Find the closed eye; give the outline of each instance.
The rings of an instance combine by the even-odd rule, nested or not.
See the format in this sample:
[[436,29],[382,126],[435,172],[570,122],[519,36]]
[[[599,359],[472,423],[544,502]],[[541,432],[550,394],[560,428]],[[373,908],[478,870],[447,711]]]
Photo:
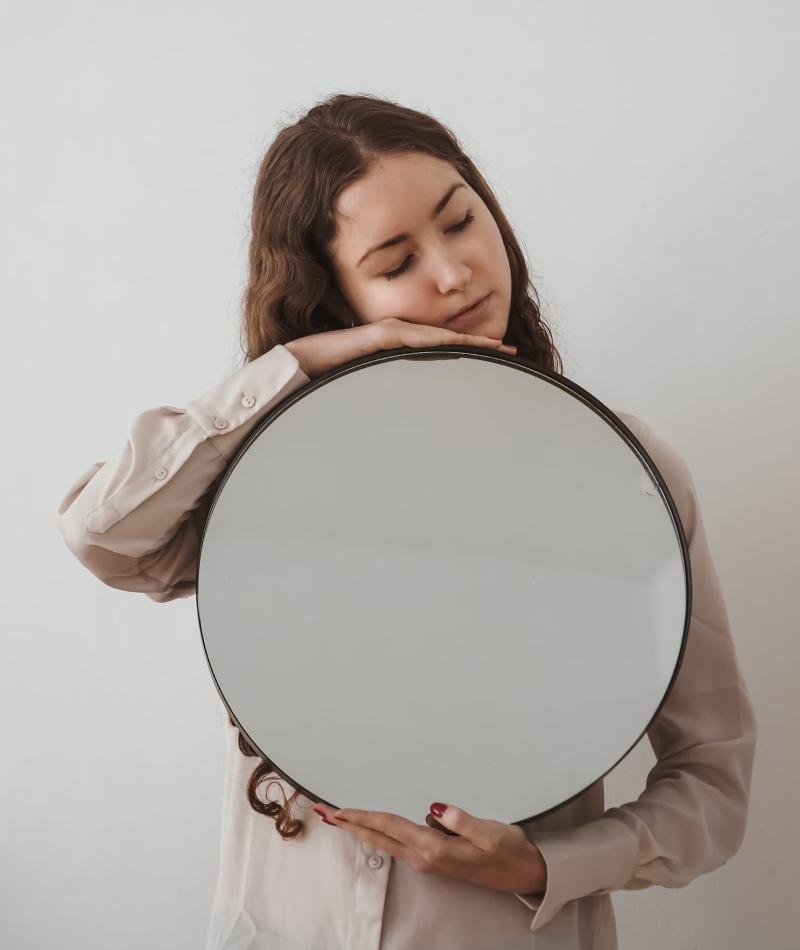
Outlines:
[[[413,255],[409,255],[398,268],[382,275],[386,280],[391,280],[401,275],[408,268],[410,260]],[[465,229],[474,219],[474,215],[468,212],[462,221],[448,229],[448,232],[459,232]]]

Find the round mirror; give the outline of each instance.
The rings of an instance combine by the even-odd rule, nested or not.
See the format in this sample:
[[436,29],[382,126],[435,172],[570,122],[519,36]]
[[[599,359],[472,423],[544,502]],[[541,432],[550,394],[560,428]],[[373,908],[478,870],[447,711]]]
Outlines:
[[593,396],[564,377],[517,358],[466,346],[380,352],[338,368],[304,387],[271,412],[237,453],[216,494],[203,533],[198,566],[197,606],[203,644],[217,689],[245,738],[291,785],[316,802],[396,813],[421,824],[432,801],[452,801],[473,814],[519,825],[560,807],[610,771],[641,738],[665,701],[680,666],[691,612],[691,580],[686,542],[674,502],[652,461],[624,423]]

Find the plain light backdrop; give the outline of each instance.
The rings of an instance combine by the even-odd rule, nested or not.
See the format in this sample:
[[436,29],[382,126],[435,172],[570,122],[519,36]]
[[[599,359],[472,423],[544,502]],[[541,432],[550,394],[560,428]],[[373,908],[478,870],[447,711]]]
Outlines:
[[[756,708],[759,735],[748,832],[742,849],[727,865],[683,888],[614,893],[621,950],[788,950],[795,945],[800,822],[797,817],[798,638],[800,383],[796,368],[800,331],[800,5],[782,0],[466,2],[139,2],[34,2],[5,6],[0,51],[2,331],[2,652],[0,656],[0,947],[16,950],[179,950],[203,947],[217,871],[223,756],[219,706],[199,641],[194,598],[162,605],[105,587],[73,559],[56,528],[56,508],[76,476],[121,450],[131,418],[154,405],[184,405],[238,366],[237,328],[252,187],[258,163],[279,125],[333,91],[377,93],[438,116],[452,127],[489,178],[527,251],[545,312],[555,325],[567,375],[614,409],[638,414],[685,457],[695,480],[743,671]],[[608,806],[636,799],[654,759],[646,738],[606,780]]]

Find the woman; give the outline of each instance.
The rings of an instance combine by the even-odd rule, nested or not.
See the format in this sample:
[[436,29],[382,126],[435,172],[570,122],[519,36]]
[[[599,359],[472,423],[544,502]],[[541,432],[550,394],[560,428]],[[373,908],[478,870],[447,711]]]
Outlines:
[[[278,134],[263,160],[255,187],[243,330],[246,365],[183,408],[160,407],[138,415],[129,427],[128,442],[115,459],[94,465],[71,486],[58,511],[65,543],[104,584],[164,602],[194,594],[199,538],[211,500],[233,454],[268,411],[309,380],[359,356],[400,346],[469,344],[518,354],[561,373],[561,360],[539,310],[521,249],[493,193],[452,134],[432,117],[375,97],[334,95]],[[680,886],[720,866],[737,852],[744,836],[756,733],[755,716],[742,680],[691,477],[681,457],[635,416],[618,413],[648,451],[668,484],[686,532],[693,574],[693,616],[681,673],[648,735],[658,760],[638,801],[604,811],[602,779],[565,807],[522,828],[468,814],[453,803],[434,803],[424,827],[394,815],[313,804],[277,777],[268,761],[253,769],[253,753],[229,719],[220,872],[207,950],[476,950],[616,948],[611,890]]]

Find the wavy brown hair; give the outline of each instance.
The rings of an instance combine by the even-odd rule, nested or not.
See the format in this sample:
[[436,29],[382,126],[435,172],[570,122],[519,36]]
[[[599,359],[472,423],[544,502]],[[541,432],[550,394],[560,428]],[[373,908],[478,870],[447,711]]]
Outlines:
[[[431,115],[404,107],[380,96],[337,94],[321,100],[292,124],[284,126],[273,139],[259,167],[253,194],[248,278],[242,299],[241,344],[246,364],[274,347],[311,334],[342,328],[336,305],[346,304],[330,261],[329,250],[336,233],[335,201],[343,188],[364,176],[380,155],[421,152],[450,163],[488,207],[499,229],[508,256],[511,273],[511,297],[508,328],[503,341],[517,347],[517,354],[551,371],[563,373],[562,362],[549,327],[540,313],[539,299],[519,243],[490,186],[451,131]],[[303,822],[290,814],[299,792],[280,802],[259,797],[261,786],[281,783],[273,764],[265,757],[250,776],[246,792],[252,809],[275,820],[278,833],[285,839],[296,837],[303,829]],[[238,745],[244,756],[258,756],[239,731]]]

